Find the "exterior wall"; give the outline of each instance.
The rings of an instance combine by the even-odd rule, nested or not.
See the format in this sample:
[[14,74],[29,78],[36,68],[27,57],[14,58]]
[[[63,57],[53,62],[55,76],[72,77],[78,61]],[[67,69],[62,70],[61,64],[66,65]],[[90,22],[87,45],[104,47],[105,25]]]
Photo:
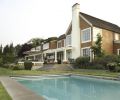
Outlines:
[[43,43],[43,50],[45,50],[49,49],[49,43],[45,43],[44,45]]
[[113,35],[114,33],[110,31],[103,29],[102,30],[102,48],[105,52],[107,54],[113,54],[113,42],[114,38]]
[[113,53],[117,55],[118,51],[116,50],[120,49],[120,43],[114,43],[114,46]]
[[91,27],[88,23],[81,18],[80,19],[80,28],[81,30]]
[[49,49],[56,49],[57,47],[57,41],[51,41],[49,45]]
[[[80,18],[80,29],[83,30],[87,28],[91,28],[90,27],[92,28],[84,19]],[[81,42],[80,46],[81,44],[81,48],[88,47],[90,47],[92,44],[92,42],[90,42],[82,43],[82,39],[80,42]],[[92,36],[92,30],[91,32],[91,38]],[[82,36],[82,31],[81,34]],[[92,41],[92,38],[91,39]]]
[[93,27],[93,41],[94,43],[97,39],[97,34],[100,34],[102,37],[102,29],[101,28]]

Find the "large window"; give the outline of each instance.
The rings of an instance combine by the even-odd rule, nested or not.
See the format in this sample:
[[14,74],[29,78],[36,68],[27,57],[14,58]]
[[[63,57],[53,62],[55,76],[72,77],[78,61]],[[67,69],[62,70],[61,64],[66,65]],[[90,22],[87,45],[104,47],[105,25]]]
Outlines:
[[88,47],[84,48],[82,48],[82,56],[90,56],[90,48]]
[[91,41],[91,28],[87,28],[87,29],[82,30],[82,34],[81,39],[82,37],[81,41],[82,39],[82,44],[83,42],[87,42]]
[[71,46],[71,35],[67,35],[66,38],[66,46]]

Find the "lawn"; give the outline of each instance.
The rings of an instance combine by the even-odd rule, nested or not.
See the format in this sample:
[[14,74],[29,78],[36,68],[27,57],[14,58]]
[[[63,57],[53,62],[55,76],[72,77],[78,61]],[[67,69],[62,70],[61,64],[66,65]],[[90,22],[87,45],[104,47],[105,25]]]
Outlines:
[[0,100],[12,100],[10,96],[8,94],[0,82]]
[[83,69],[79,69],[71,71],[63,71],[57,70],[43,71],[39,71],[35,70],[37,71],[33,70],[32,71],[26,70],[13,70],[2,68],[0,68],[0,75],[4,76],[2,75],[6,76],[19,75],[35,75],[50,74],[61,74],[70,73],[74,74],[87,75],[99,76],[110,77],[118,77],[119,75],[119,73],[115,72],[111,72],[104,70],[93,70]]

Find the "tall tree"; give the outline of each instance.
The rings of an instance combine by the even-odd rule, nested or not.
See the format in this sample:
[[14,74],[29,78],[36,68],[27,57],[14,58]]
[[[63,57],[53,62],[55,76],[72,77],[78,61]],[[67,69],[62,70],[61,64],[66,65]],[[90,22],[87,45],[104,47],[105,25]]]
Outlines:
[[24,52],[29,51],[32,47],[32,45],[30,44],[24,43],[26,44],[23,44],[19,52],[18,53],[18,57],[24,57],[25,56]]
[[100,34],[97,34],[97,40],[96,40],[94,45],[91,47],[92,51],[93,52],[95,57],[100,57],[104,55],[104,53],[102,49],[102,38]]

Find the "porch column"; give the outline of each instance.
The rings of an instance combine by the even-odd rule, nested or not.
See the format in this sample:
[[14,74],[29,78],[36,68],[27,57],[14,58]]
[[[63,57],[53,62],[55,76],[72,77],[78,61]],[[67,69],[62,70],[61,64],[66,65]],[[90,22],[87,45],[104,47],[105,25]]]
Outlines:
[[64,49],[64,58],[63,62],[67,62],[67,60],[66,49]]
[[35,61],[36,57],[35,54],[33,57],[35,58],[33,58]]
[[53,62],[57,63],[57,51],[55,51],[55,61]]
[[42,52],[41,57],[41,61],[44,62],[44,54]]

